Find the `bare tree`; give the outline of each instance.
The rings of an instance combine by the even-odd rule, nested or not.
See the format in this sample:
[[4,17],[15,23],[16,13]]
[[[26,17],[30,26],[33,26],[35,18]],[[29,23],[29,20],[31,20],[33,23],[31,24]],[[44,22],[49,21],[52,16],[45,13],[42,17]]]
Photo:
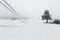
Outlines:
[[46,23],[48,23],[48,20],[52,20],[51,16],[50,15],[48,10],[45,10],[44,14],[42,16],[42,20],[46,20]]

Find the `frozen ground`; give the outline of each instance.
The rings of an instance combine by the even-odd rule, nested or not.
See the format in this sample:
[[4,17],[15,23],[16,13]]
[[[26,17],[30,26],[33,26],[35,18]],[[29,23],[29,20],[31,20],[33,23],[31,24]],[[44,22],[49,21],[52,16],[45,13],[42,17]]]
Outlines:
[[21,21],[17,20],[11,21],[13,20],[0,20],[0,40],[60,40],[60,25],[52,24],[46,24],[44,23],[40,20],[31,20],[21,23]]

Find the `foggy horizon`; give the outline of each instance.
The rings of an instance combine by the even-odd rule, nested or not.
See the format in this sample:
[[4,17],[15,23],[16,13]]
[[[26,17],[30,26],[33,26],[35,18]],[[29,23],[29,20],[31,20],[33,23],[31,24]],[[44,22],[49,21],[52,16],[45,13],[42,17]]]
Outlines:
[[[26,17],[37,18],[37,19],[41,18],[41,16],[44,12],[45,10],[49,10],[49,12],[52,16],[54,18],[60,18],[59,13],[60,13],[59,9],[60,10],[59,2],[60,4],[59,0],[6,0],[17,12],[21,15]],[[1,5],[0,7],[2,7]],[[1,10],[3,10],[2,8]],[[6,13],[8,13],[7,11]],[[5,13],[5,15],[6,15],[6,14]]]

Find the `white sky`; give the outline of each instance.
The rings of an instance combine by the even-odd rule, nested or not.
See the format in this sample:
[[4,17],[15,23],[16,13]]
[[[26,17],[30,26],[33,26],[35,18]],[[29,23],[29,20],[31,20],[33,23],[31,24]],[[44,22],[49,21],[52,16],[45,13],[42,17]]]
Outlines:
[[[15,10],[21,14],[24,14],[22,15],[34,18],[40,18],[42,14],[43,14],[45,9],[48,9],[50,13],[53,17],[55,17],[59,18],[60,16],[60,0],[6,0],[8,3],[9,1],[9,3]],[[20,13],[21,12],[23,13]]]

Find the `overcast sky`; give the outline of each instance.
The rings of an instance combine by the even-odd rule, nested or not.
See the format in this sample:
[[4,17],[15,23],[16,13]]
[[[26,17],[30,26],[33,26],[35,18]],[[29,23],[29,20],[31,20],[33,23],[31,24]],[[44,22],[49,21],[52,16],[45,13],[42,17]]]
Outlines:
[[[43,14],[46,9],[49,10],[50,14],[55,18],[55,17],[59,18],[60,16],[60,0],[6,0],[17,12],[22,15],[34,18],[40,18],[42,14]],[[21,12],[22,13],[20,13],[20,12]]]

